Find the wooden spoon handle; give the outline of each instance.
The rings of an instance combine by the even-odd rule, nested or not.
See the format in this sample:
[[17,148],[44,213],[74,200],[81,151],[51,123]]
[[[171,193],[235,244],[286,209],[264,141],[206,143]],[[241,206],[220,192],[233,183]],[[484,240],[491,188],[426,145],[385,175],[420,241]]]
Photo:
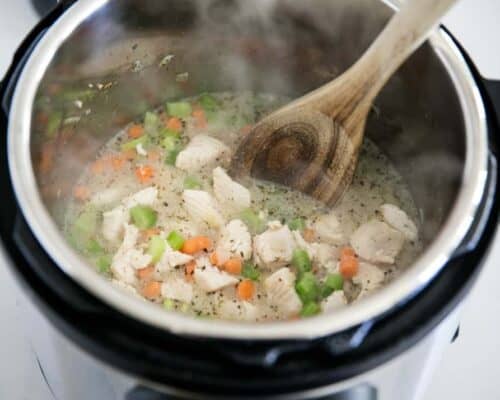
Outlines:
[[381,89],[399,66],[420,46],[440,19],[457,0],[406,0],[399,11],[392,18],[376,39],[359,60],[341,76],[329,83],[306,95],[284,108],[285,110],[291,107],[302,106],[317,109],[326,114],[334,117],[336,121],[343,124],[348,132],[357,132],[356,126],[364,120],[372,102]]
[[351,69],[350,73],[357,76],[367,89],[364,93],[360,91],[359,96],[365,101],[371,103],[388,80],[399,67],[425,40],[431,31],[439,22],[444,15],[457,0],[406,0],[399,11],[395,14],[381,33],[365,53]]

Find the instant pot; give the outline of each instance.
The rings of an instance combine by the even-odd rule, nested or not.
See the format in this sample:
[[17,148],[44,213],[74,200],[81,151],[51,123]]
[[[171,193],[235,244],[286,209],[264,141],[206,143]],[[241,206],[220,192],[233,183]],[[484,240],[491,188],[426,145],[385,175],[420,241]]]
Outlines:
[[377,99],[367,123],[367,135],[387,154],[407,182],[421,215],[424,252],[398,278],[376,293],[337,312],[296,321],[255,324],[199,319],[162,310],[112,287],[75,252],[62,234],[64,208],[82,168],[102,145],[124,125],[167,100],[207,91],[248,90],[297,97],[336,77],[357,59],[387,22],[397,4],[373,0],[168,0],[84,0],[60,2],[24,40],[2,85],[1,185],[4,194],[0,215],[3,258],[15,274],[30,301],[24,303],[28,331],[43,374],[56,399],[176,399],[419,399],[445,347],[457,333],[460,305],[477,278],[498,224],[497,147],[500,84],[482,79],[464,51],[444,27],[437,28],[428,41],[396,72]]

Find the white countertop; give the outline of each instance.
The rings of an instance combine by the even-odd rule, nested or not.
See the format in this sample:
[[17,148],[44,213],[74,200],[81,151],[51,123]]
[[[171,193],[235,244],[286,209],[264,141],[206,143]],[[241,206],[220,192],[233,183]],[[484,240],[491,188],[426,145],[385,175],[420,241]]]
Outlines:
[[[474,399],[489,400],[500,399],[500,385],[497,380],[500,373],[500,367],[496,364],[500,358],[500,349],[498,331],[500,327],[500,270],[498,262],[500,258],[500,238],[497,239],[483,272],[465,304],[461,320],[460,335],[456,342],[450,345],[429,389],[425,400],[440,400],[444,399],[465,400]],[[23,316],[19,314],[14,293],[12,278],[4,266],[0,265],[0,399],[17,400],[47,400],[52,399],[42,380],[34,357],[19,323]],[[445,20],[445,24],[455,34],[472,57],[485,77],[500,79],[500,52],[496,43],[500,34],[500,26],[497,21],[500,17],[500,0],[462,0],[450,13]],[[1,9],[0,20],[0,77],[4,73],[18,44],[36,21],[37,17],[33,11],[28,0],[0,0]]]

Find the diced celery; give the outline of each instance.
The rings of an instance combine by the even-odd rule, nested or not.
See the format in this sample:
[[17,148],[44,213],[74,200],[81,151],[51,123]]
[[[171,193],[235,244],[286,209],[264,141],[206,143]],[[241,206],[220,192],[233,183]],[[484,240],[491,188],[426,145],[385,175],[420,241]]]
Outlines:
[[207,93],[203,93],[199,98],[199,103],[206,113],[207,112],[211,112],[215,111],[219,108],[219,104],[215,98],[214,97]]
[[157,136],[161,129],[161,122],[159,116],[154,112],[147,111],[145,115],[144,120],[144,129],[146,134],[152,136]]
[[171,129],[165,128],[163,128],[160,132],[160,136],[164,137],[168,137],[179,138],[180,136],[180,132],[175,131]]
[[177,157],[180,151],[180,149],[175,149],[168,152],[165,159],[165,163],[168,165],[175,166]]
[[262,232],[265,228],[265,223],[252,209],[246,209],[241,212],[239,216],[242,221],[246,224],[249,230],[253,234],[257,234]]
[[158,262],[161,258],[166,248],[166,244],[165,239],[164,239],[157,235],[150,237],[148,248],[148,252],[152,257],[152,262],[154,263]]
[[180,250],[182,247],[185,241],[184,237],[179,233],[176,231],[171,231],[167,237],[167,241],[170,247],[174,250]]
[[83,247],[85,243],[89,240],[96,230],[98,219],[97,212],[92,209],[87,209],[80,214],[76,219],[73,225],[72,230],[72,235],[79,248]]
[[247,262],[245,262],[242,271],[242,276],[246,278],[250,279],[254,281],[258,281],[260,277],[260,273],[257,268],[256,266],[251,263]]
[[127,142],[122,144],[121,146],[121,150],[123,151],[132,150],[136,149],[136,146],[140,144],[144,145],[148,144],[149,140],[148,136],[147,135],[143,135],[138,138]]
[[303,303],[304,304],[314,301],[319,297],[319,288],[315,276],[310,272],[306,272],[302,274],[302,275],[296,283],[295,288],[296,291]]
[[96,263],[96,265],[99,271],[104,274],[109,273],[110,268],[112,260],[112,256],[108,254],[106,254],[97,258]]
[[55,136],[58,132],[62,122],[63,118],[63,113],[59,111],[55,111],[49,115],[47,124],[46,129],[46,133],[47,137],[51,138]]
[[299,275],[303,273],[311,270],[312,266],[310,258],[308,254],[305,250],[300,249],[296,249],[293,251],[292,260],[292,265],[294,265],[297,269],[299,273]]
[[103,253],[104,251],[103,247],[102,247],[98,241],[94,239],[90,239],[87,243],[86,249],[87,253],[91,254],[92,255],[99,255]]
[[162,147],[167,151],[172,151],[178,149],[180,146],[180,142],[177,136],[165,136],[161,142]]
[[303,218],[298,217],[289,221],[288,225],[291,230],[298,230],[300,231],[306,228],[305,220]]
[[184,180],[184,181],[183,185],[184,189],[200,189],[202,186],[200,182],[196,177],[192,176],[187,176]]
[[321,310],[320,306],[317,303],[313,302],[307,302],[303,307],[301,311],[301,316],[304,317],[308,317],[313,316],[319,313]]
[[185,118],[190,116],[192,112],[192,108],[189,102],[168,102],[167,101],[166,106],[167,113],[171,116],[182,118]]
[[152,208],[147,206],[138,205],[130,209],[130,215],[133,223],[140,229],[147,229],[153,227],[156,223],[157,217],[157,213]]
[[173,310],[175,308],[175,304],[174,300],[170,299],[165,299],[163,302],[163,307],[168,310]]

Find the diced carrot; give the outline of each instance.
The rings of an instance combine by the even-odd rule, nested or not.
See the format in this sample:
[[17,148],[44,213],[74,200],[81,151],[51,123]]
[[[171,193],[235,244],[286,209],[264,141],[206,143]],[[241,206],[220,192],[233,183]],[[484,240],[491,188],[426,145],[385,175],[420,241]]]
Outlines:
[[106,167],[106,160],[104,159],[99,159],[97,160],[91,164],[91,172],[95,175],[99,175],[103,173],[105,171]]
[[254,296],[255,290],[255,285],[252,280],[247,279],[240,282],[237,287],[237,293],[238,297],[242,300],[249,300]]
[[355,252],[353,248],[346,246],[347,247],[343,247],[340,251],[340,257],[349,257],[347,256],[353,257],[355,256]]
[[78,185],[74,187],[73,193],[74,197],[78,200],[83,201],[87,200],[90,196],[90,192],[88,187],[83,185]]
[[218,257],[216,252],[215,251],[211,253],[210,252],[209,259],[212,265],[218,266],[219,264],[219,262]]
[[210,238],[203,236],[198,236],[185,240],[185,241],[181,249],[181,252],[191,255],[203,250],[206,250],[212,247],[212,242]]
[[181,252],[192,255],[193,254],[197,253],[199,251],[198,244],[196,238],[193,238],[185,240],[181,249]]
[[140,269],[139,268],[136,272],[139,279],[144,280],[149,279],[152,275],[154,271],[154,266],[150,266]]
[[166,125],[167,129],[169,129],[175,132],[181,132],[183,127],[182,122],[179,118],[175,117],[172,117],[168,119]]
[[243,135],[247,135],[252,130],[253,126],[254,125],[248,124],[241,128],[239,132]]
[[54,143],[50,142],[44,144],[41,151],[40,163],[39,167],[41,173],[46,174],[52,169],[54,160],[55,152],[55,148]]
[[138,124],[134,124],[130,126],[128,130],[128,136],[133,139],[135,139],[141,137],[144,133],[144,129],[142,125]]
[[130,150],[126,150],[122,151],[122,155],[125,160],[130,161],[135,159],[137,152],[136,154],[136,150],[132,149],[128,149]]
[[193,276],[196,265],[196,262],[193,260],[191,261],[185,265],[185,277],[187,281],[191,281],[193,280]]
[[161,293],[161,282],[155,281],[150,281],[143,287],[142,292],[143,296],[149,299],[153,300],[159,297]]
[[147,183],[152,179],[154,175],[154,171],[152,167],[147,165],[143,165],[136,168],[135,174],[140,183]]
[[212,240],[209,238],[205,236],[198,236],[197,238],[199,249],[199,251],[203,250],[207,250],[211,248],[212,246]]
[[359,262],[357,258],[353,256],[347,256],[349,255],[342,257],[341,258],[339,266],[340,273],[346,278],[350,278],[354,277],[357,273],[359,268]]
[[126,160],[124,156],[122,155],[111,156],[111,165],[114,170],[117,171],[121,170],[124,166]]
[[316,234],[314,230],[309,228],[307,228],[303,230],[302,235],[305,241],[309,242],[313,242],[315,239]]
[[205,113],[203,109],[201,108],[197,108],[193,110],[192,115],[194,117],[195,121],[195,127],[202,129],[206,128],[207,126],[207,121]]
[[140,237],[141,241],[146,242],[153,236],[160,234],[160,232],[161,232],[159,228],[151,228],[141,231]]
[[155,150],[150,150],[147,157],[149,162],[154,162],[159,160],[161,155],[160,156],[160,152]]
[[242,268],[242,260],[239,258],[233,257],[235,258],[230,258],[230,259],[223,263],[223,269],[227,272],[234,275],[238,275],[241,274]]

